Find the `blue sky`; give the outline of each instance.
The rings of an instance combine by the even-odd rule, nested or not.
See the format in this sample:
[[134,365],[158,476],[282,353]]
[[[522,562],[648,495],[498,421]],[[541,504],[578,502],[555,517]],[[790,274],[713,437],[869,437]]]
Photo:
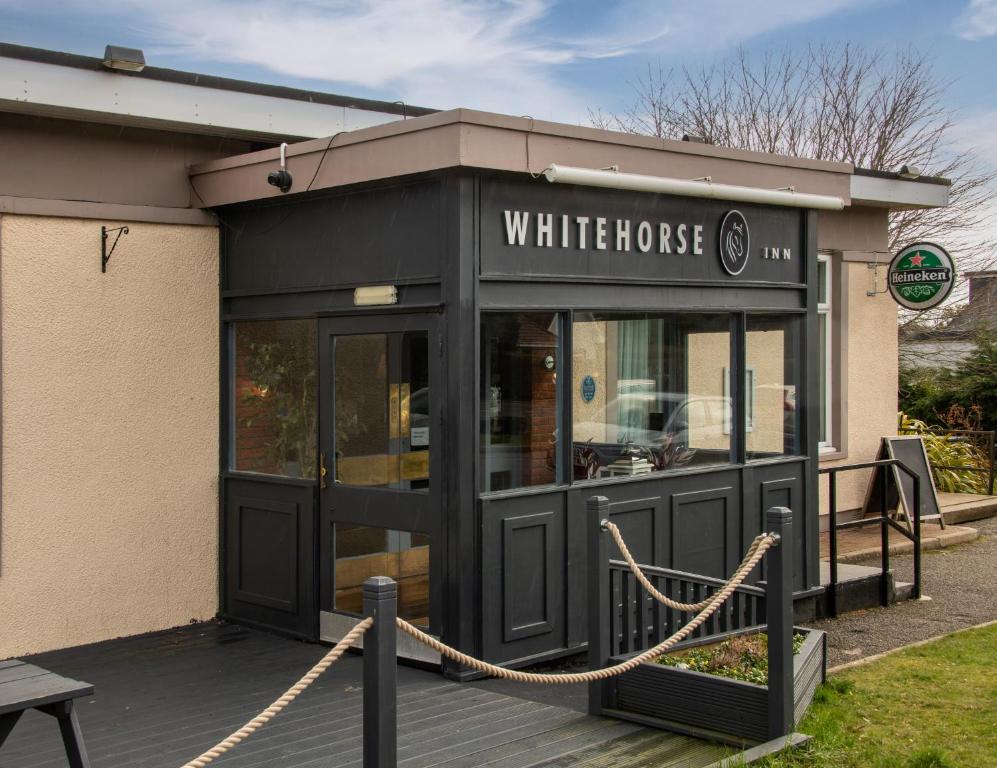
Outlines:
[[648,66],[695,67],[721,59],[742,45],[749,53],[823,43],[856,42],[889,52],[906,45],[931,57],[939,77],[951,83],[945,94],[947,105],[958,111],[958,140],[975,145],[997,166],[997,156],[997,0],[826,0],[817,3],[804,0],[636,0],[559,2],[555,0],[379,0],[132,0],[99,4],[86,0],[0,0],[0,40],[98,56],[107,42],[142,48],[153,65],[443,108],[466,106],[569,122],[586,123],[588,108],[620,112],[632,98],[627,83]]

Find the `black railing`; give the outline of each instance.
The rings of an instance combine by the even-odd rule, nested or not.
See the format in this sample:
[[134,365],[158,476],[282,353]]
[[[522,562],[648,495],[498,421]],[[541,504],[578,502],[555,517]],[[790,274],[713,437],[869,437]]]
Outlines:
[[997,473],[997,432],[984,430],[938,429],[932,428],[928,430],[931,434],[950,436],[964,442],[969,442],[986,454],[986,465],[982,467],[971,465],[943,465],[932,463],[930,465],[932,469],[985,473],[987,477],[984,493],[989,495],[995,492],[994,483]]
[[[740,585],[724,606],[689,639],[675,647],[682,647],[765,627],[768,659],[767,716],[769,738],[779,738],[791,733],[794,726],[794,704],[792,511],[775,506],[766,512],[765,530],[778,536],[777,543],[765,554],[766,579],[763,586]],[[653,605],[624,562],[610,559],[611,539],[602,528],[601,521],[610,519],[608,498],[594,495],[587,500],[589,637],[588,642],[589,669],[599,669],[652,648],[687,623],[696,614],[667,609],[655,600]],[[681,602],[699,602],[720,591],[725,582],[709,577],[640,564],[656,589]],[[616,707],[617,678],[589,683],[589,713],[597,715]]]
[[[624,561],[609,560],[609,587],[614,608],[609,614],[611,655],[616,656],[638,652],[658,644],[694,618],[697,612],[682,611],[665,606],[648,594]],[[736,634],[762,626],[765,622],[765,589],[741,584],[726,603],[677,648],[709,642],[712,638]],[[722,589],[726,583],[721,580],[671,569],[642,565],[641,570],[658,591],[682,603],[698,603],[711,597]]]
[[[911,597],[916,599],[921,597],[921,522],[920,518],[921,500],[920,476],[896,458],[868,462],[823,468],[818,473],[829,475],[829,560],[830,578],[826,590],[828,615],[833,618],[838,616],[838,531],[878,524],[880,528],[881,571],[880,576],[880,604],[887,607],[890,600],[890,559],[889,530],[895,530],[913,543],[914,582]],[[877,517],[864,517],[860,519],[838,523],[837,518],[837,475],[842,472],[874,468],[881,473],[878,484],[880,513]],[[890,467],[895,467],[904,472],[911,478],[913,485],[912,509],[907,511],[912,526],[910,532],[889,516],[890,484],[893,474]]]

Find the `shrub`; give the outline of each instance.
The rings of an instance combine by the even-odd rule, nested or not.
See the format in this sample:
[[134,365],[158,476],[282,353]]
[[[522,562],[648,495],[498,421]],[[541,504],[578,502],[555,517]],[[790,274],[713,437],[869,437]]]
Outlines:
[[984,452],[966,438],[955,435],[936,434],[926,422],[913,418],[900,411],[898,432],[902,435],[920,435],[923,441],[937,490],[952,493],[990,493],[986,486],[987,476],[986,472],[975,472],[968,470],[945,469],[942,467],[966,466],[984,469],[988,468],[988,460]]

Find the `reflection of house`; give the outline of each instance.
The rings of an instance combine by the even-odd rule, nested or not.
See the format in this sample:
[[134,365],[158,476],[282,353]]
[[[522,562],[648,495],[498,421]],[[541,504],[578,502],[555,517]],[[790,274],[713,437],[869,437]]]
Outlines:
[[939,325],[927,327],[912,322],[901,328],[899,352],[901,364],[916,368],[939,367],[956,369],[975,349],[977,339],[984,334],[997,335],[997,270],[964,273],[969,287],[968,302],[954,311],[950,318]]

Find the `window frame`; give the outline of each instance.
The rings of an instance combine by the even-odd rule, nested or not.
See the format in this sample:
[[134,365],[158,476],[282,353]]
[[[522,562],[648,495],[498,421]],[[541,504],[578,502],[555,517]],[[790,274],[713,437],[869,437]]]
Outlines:
[[[819,317],[824,317],[823,330],[823,338],[819,338],[819,343],[823,343],[824,363],[824,398],[819,400],[818,406],[823,412],[823,421],[825,425],[824,440],[819,439],[819,428],[817,445],[818,455],[836,453],[840,448],[836,446],[835,413],[833,398],[835,375],[832,367],[834,357],[833,352],[836,335],[834,331],[835,305],[832,255],[828,252],[818,252],[817,257],[818,266],[816,273],[818,278],[817,295],[818,336],[821,334]],[[825,264],[823,278],[820,277],[820,264]],[[821,288],[823,288],[824,302],[820,302]],[[818,386],[820,384],[818,371]]]

